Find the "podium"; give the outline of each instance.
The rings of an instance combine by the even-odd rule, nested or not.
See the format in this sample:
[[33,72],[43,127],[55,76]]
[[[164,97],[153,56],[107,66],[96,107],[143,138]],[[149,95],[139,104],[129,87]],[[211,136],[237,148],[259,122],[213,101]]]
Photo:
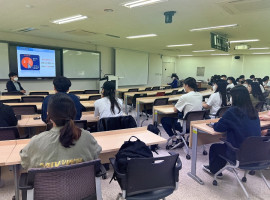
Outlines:
[[108,81],[113,81],[115,83],[116,89],[117,91],[118,87],[118,79],[120,79],[116,76],[112,75],[104,75],[104,78],[101,78],[99,82],[100,83],[99,86],[99,90],[102,91],[102,87],[105,82]]

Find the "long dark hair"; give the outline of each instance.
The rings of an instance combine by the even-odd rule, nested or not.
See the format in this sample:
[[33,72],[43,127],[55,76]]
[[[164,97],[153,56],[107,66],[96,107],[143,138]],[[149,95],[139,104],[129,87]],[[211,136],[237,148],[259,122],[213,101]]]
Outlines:
[[258,82],[252,82],[248,85],[250,85],[252,90],[251,93],[253,96],[261,101],[264,101],[265,100],[259,84]]
[[232,97],[232,106],[238,107],[239,111],[238,113],[237,111],[237,115],[243,116],[244,113],[248,115],[249,118],[253,120],[258,118],[258,113],[253,106],[251,101],[249,93],[246,87],[241,85],[238,85],[231,89],[230,93]]
[[115,107],[116,106],[118,110],[118,115],[121,111],[121,109],[116,99],[115,94],[115,89],[111,88],[109,89],[103,88],[104,91],[103,94],[104,97],[108,97],[110,101],[111,105],[111,111],[114,115],[115,113],[114,109]]
[[62,145],[66,148],[68,148],[73,145],[74,145],[74,141],[78,140],[80,138],[81,134],[81,129],[76,126],[73,121],[76,115],[76,109],[74,103],[70,97],[66,94],[62,93],[57,93],[50,98],[48,106],[48,119],[53,121],[56,125],[58,127],[63,126],[60,131],[60,135],[59,140]]
[[219,92],[220,95],[222,100],[222,105],[220,106],[227,106],[227,94],[226,96],[227,92],[226,90],[227,84],[228,83],[224,80],[220,80],[216,82],[217,86],[218,86],[216,92],[215,90],[215,94],[217,92]]

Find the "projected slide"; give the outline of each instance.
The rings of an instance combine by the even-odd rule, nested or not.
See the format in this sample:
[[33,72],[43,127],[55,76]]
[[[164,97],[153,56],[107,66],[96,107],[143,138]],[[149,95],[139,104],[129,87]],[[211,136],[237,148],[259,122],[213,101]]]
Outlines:
[[43,49],[35,48],[23,47],[17,46],[18,72],[18,76],[21,77],[55,77],[56,75],[55,53],[55,50]]

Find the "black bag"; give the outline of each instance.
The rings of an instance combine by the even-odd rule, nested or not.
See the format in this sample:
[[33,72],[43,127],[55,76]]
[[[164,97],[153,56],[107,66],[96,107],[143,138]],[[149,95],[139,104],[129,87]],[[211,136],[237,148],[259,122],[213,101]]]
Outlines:
[[[152,158],[153,156],[153,155],[150,149],[146,145],[146,144],[134,136],[131,136],[129,140],[124,142],[124,143],[121,147],[116,155],[116,162],[118,169],[120,173],[126,173],[127,167],[127,162],[128,158]],[[133,137],[137,139],[136,141],[131,141],[131,138]]]
[[[157,128],[157,124],[155,123],[154,125],[150,124],[148,125],[147,130],[157,135],[160,135],[161,133],[159,129]],[[158,149],[158,144],[154,144],[156,145],[151,145],[150,147],[151,151],[156,152],[154,153],[158,154],[156,150]]]

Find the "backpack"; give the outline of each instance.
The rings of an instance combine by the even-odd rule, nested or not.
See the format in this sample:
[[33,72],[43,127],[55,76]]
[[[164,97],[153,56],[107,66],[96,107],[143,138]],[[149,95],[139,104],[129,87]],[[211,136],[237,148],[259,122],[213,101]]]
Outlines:
[[[149,124],[147,127],[147,130],[157,135],[160,135],[161,133],[159,129],[157,127],[157,123],[154,123],[154,126],[153,124]],[[156,143],[155,145],[151,145],[150,147],[151,151],[156,152],[154,153],[158,154],[156,150],[158,149],[158,145]]]
[[[118,169],[120,173],[126,173],[127,169],[127,164],[128,158],[152,158],[153,156],[153,155],[150,149],[146,145],[145,143],[140,140],[136,137],[135,136],[131,136],[129,140],[124,142],[124,143],[119,150],[115,157],[116,157],[116,162]],[[136,138],[138,140],[134,141],[131,141],[132,138]]]

